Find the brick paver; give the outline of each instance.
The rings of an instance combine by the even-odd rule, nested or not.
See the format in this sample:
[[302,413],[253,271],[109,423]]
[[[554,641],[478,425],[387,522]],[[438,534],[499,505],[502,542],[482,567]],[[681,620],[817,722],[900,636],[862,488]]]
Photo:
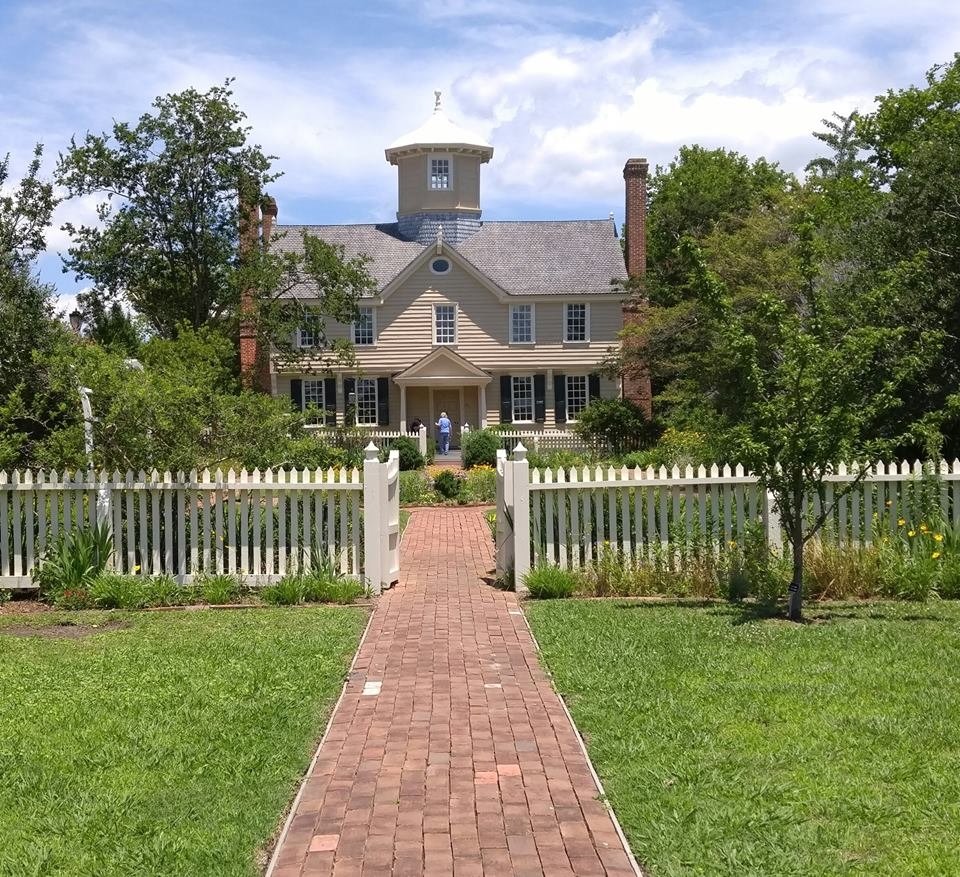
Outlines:
[[634,875],[635,871],[603,802],[564,709],[542,669],[515,595],[491,587],[492,548],[489,531],[480,509],[416,510],[407,526],[401,550],[401,583],[381,598],[342,699],[310,773],[273,864],[272,877],[303,875],[557,875]]

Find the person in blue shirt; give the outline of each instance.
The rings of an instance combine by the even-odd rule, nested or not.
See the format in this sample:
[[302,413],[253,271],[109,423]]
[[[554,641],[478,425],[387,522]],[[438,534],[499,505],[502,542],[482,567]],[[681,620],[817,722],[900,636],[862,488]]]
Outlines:
[[439,453],[442,455],[447,455],[449,450],[452,425],[450,420],[445,412],[441,412],[440,417],[436,425],[439,431]]

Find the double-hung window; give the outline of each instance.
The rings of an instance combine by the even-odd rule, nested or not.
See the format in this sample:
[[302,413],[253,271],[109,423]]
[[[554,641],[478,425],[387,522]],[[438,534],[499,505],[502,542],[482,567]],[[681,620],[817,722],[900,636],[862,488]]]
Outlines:
[[564,342],[589,342],[589,309],[586,303],[572,303],[564,305]]
[[324,423],[326,403],[325,396],[325,382],[321,379],[303,379],[302,384],[302,407],[309,423]]
[[355,407],[356,425],[367,426],[376,426],[378,422],[378,403],[377,382],[376,378],[361,378],[356,381],[355,389],[356,399]]
[[433,190],[449,190],[451,177],[450,172],[450,159],[445,157],[430,157],[430,166],[429,187]]
[[457,305],[453,304],[435,304],[434,309],[434,344],[439,345],[453,345],[457,344],[456,331]]
[[373,307],[360,307],[357,312],[357,316],[353,323],[353,343],[358,346],[371,346],[375,344],[375,319]]
[[512,422],[517,423],[532,423],[534,419],[534,389],[532,376],[512,376]]
[[530,303],[520,305],[511,305],[510,310],[510,344],[524,344],[533,343],[535,339],[534,330],[534,306]]
[[314,348],[320,346],[322,339],[322,334],[319,320],[308,316],[298,331],[298,343],[300,348]]
[[566,416],[568,422],[579,420],[580,415],[589,403],[589,392],[588,377],[584,375],[567,375],[565,380],[566,396]]

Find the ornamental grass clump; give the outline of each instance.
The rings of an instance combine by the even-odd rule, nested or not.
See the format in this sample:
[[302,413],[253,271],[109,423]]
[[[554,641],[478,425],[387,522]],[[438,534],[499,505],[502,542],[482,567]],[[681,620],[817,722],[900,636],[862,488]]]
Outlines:
[[577,577],[572,571],[544,564],[536,567],[526,574],[524,581],[531,597],[538,599],[552,599],[567,598],[573,595],[577,588]]

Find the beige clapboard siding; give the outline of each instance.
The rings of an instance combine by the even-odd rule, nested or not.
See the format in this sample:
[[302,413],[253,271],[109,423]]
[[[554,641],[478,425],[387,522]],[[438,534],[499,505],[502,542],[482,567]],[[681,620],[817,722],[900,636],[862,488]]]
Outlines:
[[[362,372],[373,374],[392,374],[407,367],[433,350],[433,304],[451,302],[458,306],[456,351],[479,368],[489,371],[595,368],[618,343],[618,334],[622,328],[622,309],[619,301],[612,299],[590,301],[590,342],[586,344],[563,344],[563,300],[535,302],[535,345],[512,345],[508,343],[509,303],[502,301],[455,264],[449,275],[436,276],[424,265],[376,309],[377,342],[374,348],[356,348],[357,363]],[[327,327],[331,337],[349,337],[349,327],[331,324]],[[524,298],[516,298],[515,303],[524,303]]]
[[[480,157],[435,152],[430,154],[423,154],[400,159],[398,163],[398,213],[403,215],[425,210],[469,209],[479,211],[479,185]],[[452,168],[451,188],[447,190],[431,190],[428,186],[430,157],[451,158]]]

